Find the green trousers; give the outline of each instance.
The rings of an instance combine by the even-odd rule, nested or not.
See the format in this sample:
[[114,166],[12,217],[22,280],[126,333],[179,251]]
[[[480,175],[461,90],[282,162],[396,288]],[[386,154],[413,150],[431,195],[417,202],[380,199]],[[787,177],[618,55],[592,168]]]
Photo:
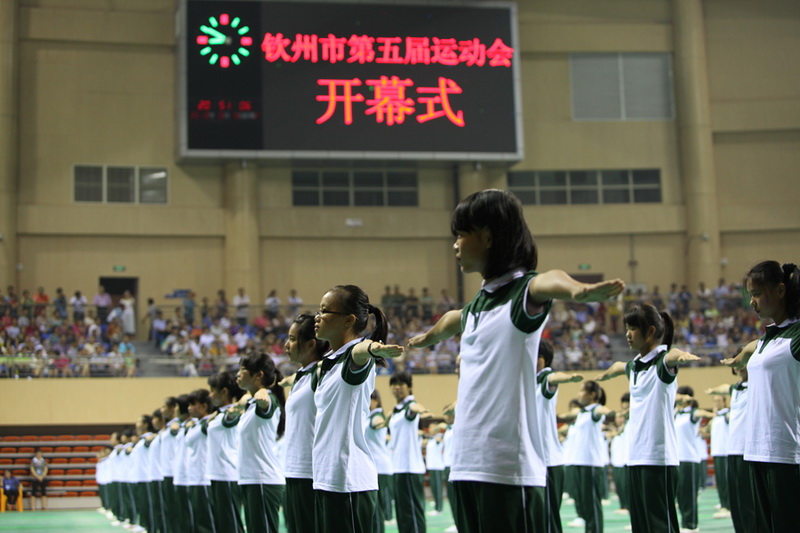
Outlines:
[[236,481],[219,481],[211,480],[210,495],[214,518],[214,522],[217,533],[244,533],[244,527],[242,517],[242,500],[240,487]]
[[429,483],[434,501],[436,511],[441,512],[443,509],[443,470],[428,470],[429,478]]
[[728,455],[727,462],[730,502],[730,509],[735,533],[750,533],[756,531],[755,519],[756,515],[751,472],[749,464],[744,462],[742,455]]
[[315,515],[315,493],[312,479],[302,478],[286,478],[286,505],[285,514],[288,533],[298,533],[313,532],[316,526]]
[[631,524],[633,533],[675,533],[679,531],[677,512],[675,506],[678,466],[627,466],[628,482],[629,506]]
[[188,491],[194,518],[194,531],[197,533],[217,533],[214,522],[213,513],[210,496],[210,487],[205,485],[193,485],[188,487]]
[[393,473],[394,487],[395,509],[398,533],[425,533],[426,529],[424,489],[424,474]]
[[629,509],[628,475],[626,471],[626,467],[612,467],[612,475],[617,495],[619,499],[621,509]]
[[798,530],[797,510],[793,507],[797,504],[800,493],[800,466],[793,464],[754,462],[747,461],[750,467],[755,505],[755,523],[757,532],[778,533]]
[[271,533],[279,533],[279,510],[283,501],[285,485],[252,484],[250,485],[240,485],[244,509],[245,525],[248,532]]
[[552,466],[547,468],[547,484],[546,488],[547,506],[547,518],[549,525],[548,533],[562,533],[562,527],[560,513],[560,509],[564,488],[565,466],[560,465],[558,466]]
[[456,525],[459,533],[494,533],[503,532],[526,533],[545,533],[547,529],[546,487],[521,486],[469,481],[456,481],[453,483],[458,515]]
[[378,477],[379,489],[378,500],[378,504],[381,508],[381,512],[382,520],[390,520],[393,518],[394,486],[393,476],[389,474],[379,474]]
[[589,466],[573,466],[575,473],[576,487],[574,497],[579,516],[584,519],[586,524],[585,529],[586,533],[603,533],[603,514],[602,505],[605,468]]
[[727,456],[713,456],[715,475],[715,480],[721,507],[725,509],[730,509],[730,498],[728,486],[728,479]]
[[375,518],[377,503],[378,491],[372,491],[345,493],[339,493],[317,490],[315,494],[316,518],[316,533],[374,533]]
[[681,527],[687,529],[696,529],[698,526],[698,494],[699,490],[698,477],[698,463],[690,462],[680,462],[678,470],[677,500],[681,518]]

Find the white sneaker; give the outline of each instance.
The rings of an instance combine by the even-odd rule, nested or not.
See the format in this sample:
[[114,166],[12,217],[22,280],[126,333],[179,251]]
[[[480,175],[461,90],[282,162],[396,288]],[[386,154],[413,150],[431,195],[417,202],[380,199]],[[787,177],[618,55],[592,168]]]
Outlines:
[[118,520],[113,520],[110,525],[115,526],[121,526],[122,523]]
[[146,533],[147,530],[143,527],[140,525],[135,525],[129,530],[136,533]]
[[561,503],[571,505],[575,503],[575,502],[574,498],[568,498],[565,500]]
[[613,514],[626,515],[630,514],[629,513],[629,510],[624,508],[620,508],[613,511]]
[[444,530],[445,532],[446,533],[457,533],[458,531],[456,526],[454,525],[451,526]]
[[680,533],[699,533],[700,529],[698,528],[691,529],[687,528],[680,528]]
[[441,511],[438,511],[434,509],[435,510],[433,510],[426,512],[426,515],[429,516],[437,516],[441,514]]
[[626,531],[632,531],[632,526],[630,523],[623,528]]
[[717,519],[722,519],[729,518],[731,517],[731,513],[729,509],[722,508],[717,512],[712,515],[712,518]]
[[389,525],[392,526],[396,525],[396,521],[393,517],[393,519],[387,520],[385,521],[385,525]]
[[602,499],[601,501],[601,505],[606,506],[611,504],[611,500],[607,499]]
[[572,528],[584,528],[586,524],[584,519],[579,517],[576,517],[575,519],[567,523],[566,526]]

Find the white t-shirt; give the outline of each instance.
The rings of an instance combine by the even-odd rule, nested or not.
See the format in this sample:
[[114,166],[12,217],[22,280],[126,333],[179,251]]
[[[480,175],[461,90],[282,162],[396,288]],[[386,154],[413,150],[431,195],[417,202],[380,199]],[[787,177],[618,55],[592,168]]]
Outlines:
[[285,477],[290,478],[311,479],[313,471],[312,464],[312,451],[314,436],[314,427],[316,415],[316,409],[314,394],[317,378],[316,374],[317,362],[315,361],[299,371],[286,404],[286,430],[284,435],[286,459],[285,468]]
[[744,456],[745,447],[746,427],[746,417],[748,394],[748,382],[741,382],[731,387],[731,402],[728,433],[728,455]]
[[173,435],[169,429],[173,423],[180,423],[179,418],[174,418],[166,424],[165,429],[161,431],[162,437],[162,443],[160,452],[161,470],[164,477],[174,478],[175,457],[177,441],[177,435]]
[[731,409],[723,408],[717,412],[711,423],[710,439],[711,455],[714,457],[723,457],[728,455],[728,443],[729,437],[728,432],[729,426],[728,415]]
[[391,451],[387,442],[388,430],[385,426],[377,429],[372,427],[372,421],[378,419],[381,421],[385,421],[382,409],[377,408],[370,412],[368,417],[365,436],[370,453],[372,455],[376,468],[379,475],[389,475],[393,474],[392,465]]
[[750,398],[747,406],[744,460],[749,461],[788,464],[800,464],[800,319],[788,319],[779,325],[772,325],[767,327],[747,365]]
[[626,373],[629,379],[630,401],[630,412],[625,431],[628,435],[628,466],[656,465],[665,466],[677,466],[679,462],[677,450],[677,437],[674,419],[674,405],[677,388],[677,369],[669,369],[664,362],[667,346],[661,344],[643,356],[638,355],[626,365]]
[[280,420],[280,406],[276,397],[271,392],[269,396],[270,402],[266,411],[262,411],[258,406],[256,401],[252,399],[248,402],[246,410],[238,419],[237,427],[238,431],[239,446],[238,485],[264,484],[281,485],[285,484],[280,461],[276,452],[277,431]]
[[549,382],[549,376],[554,372],[548,367],[541,370],[537,375],[537,407],[542,424],[541,428],[545,462],[548,467],[564,465],[564,461],[562,445],[559,439],[556,415],[556,407],[558,399],[558,385],[554,386],[555,390],[551,392]]
[[451,467],[452,463],[452,451],[453,443],[452,439],[453,433],[453,425],[448,425],[443,438],[443,442],[444,446],[443,451],[443,459],[445,468]]
[[623,428],[623,431],[612,438],[610,445],[610,464],[614,467],[623,467],[627,465],[628,442],[627,444],[628,437],[628,433]]
[[699,422],[699,418],[694,415],[696,408],[688,407],[682,409],[675,414],[675,426],[678,439],[678,458],[680,462],[700,462],[701,459],[697,445],[697,441]]
[[607,447],[602,432],[602,424],[605,419],[605,415],[595,412],[600,404],[591,404],[582,408],[575,421],[570,438],[574,440],[574,452],[572,465],[582,466],[603,467],[607,462],[608,456]]
[[394,451],[392,457],[392,469],[395,474],[400,473],[425,474],[425,463],[422,456],[422,440],[419,434],[419,414],[409,409],[415,400],[413,395],[409,395],[399,404],[394,407],[389,423],[389,431],[391,435]]
[[482,289],[462,311],[461,362],[454,430],[452,462],[450,477],[451,481],[474,481],[523,486],[546,486],[546,466],[541,451],[543,447],[535,394],[539,342],[550,307],[549,301],[533,317],[527,310],[529,283],[537,274],[519,269],[507,273],[484,285]]
[[369,412],[370,396],[375,386],[374,361],[370,361],[360,369],[354,370],[350,367],[353,347],[363,339],[355,339],[334,352],[330,352],[324,357],[315,397],[317,412],[315,422],[314,441],[312,453],[314,489],[342,493],[378,490],[377,471],[365,438],[366,421]]
[[186,444],[186,424],[188,420],[192,420],[196,423],[197,419],[188,419],[181,423],[180,428],[175,436],[174,443],[173,472],[174,472],[173,485],[182,486],[189,486],[187,456],[188,458],[188,452]]
[[238,480],[238,429],[234,426],[224,425],[225,413],[232,406],[228,405],[220,408],[216,417],[208,423],[206,428],[207,436],[207,455],[205,476],[208,481],[221,481],[234,482]]
[[161,471],[161,453],[162,441],[164,433],[160,431],[149,444],[149,453],[150,457],[149,464],[150,467],[149,476],[150,481],[159,481],[165,479]]
[[207,422],[210,415],[200,420],[196,421],[194,426],[188,429],[186,433],[185,442],[187,451],[186,464],[187,484],[191,486],[210,486],[210,481],[206,476],[208,442],[207,433],[203,427]]
[[441,435],[437,435],[428,439],[426,446],[425,462],[427,470],[444,470],[443,453],[443,441]]

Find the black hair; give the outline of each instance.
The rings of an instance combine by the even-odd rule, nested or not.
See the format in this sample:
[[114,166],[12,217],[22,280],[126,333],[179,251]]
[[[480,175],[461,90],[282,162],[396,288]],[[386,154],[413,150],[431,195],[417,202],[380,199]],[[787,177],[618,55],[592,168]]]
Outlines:
[[669,350],[672,344],[674,333],[674,326],[671,316],[665,312],[658,312],[655,307],[649,304],[637,304],[628,309],[624,316],[624,324],[629,327],[639,329],[645,336],[651,326],[655,328],[655,340],[661,344],[666,344]]
[[175,398],[178,409],[178,415],[188,415],[189,398],[187,394],[183,394]]
[[552,344],[546,339],[541,339],[539,345],[538,358],[543,359],[545,367],[551,367],[554,356],[554,352]]
[[491,247],[483,275],[485,279],[495,278],[514,268],[536,269],[538,262],[538,251],[532,235],[524,218],[521,201],[510,192],[494,189],[489,189],[472,194],[458,204],[453,213],[451,220],[451,231],[454,237],[459,232],[470,232],[484,228],[488,229],[491,237]]
[[239,399],[246,393],[238,384],[236,378],[236,372],[232,371],[222,371],[208,377],[207,383],[210,387],[220,391],[227,389],[229,397],[234,401]]
[[411,374],[402,370],[401,372],[395,372],[390,378],[389,385],[402,384],[406,384],[411,390],[413,380]]
[[150,416],[151,416],[151,419],[158,419],[164,421],[164,416],[160,409],[155,409]]
[[630,403],[630,393],[628,392],[626,392],[621,396],[620,401],[622,403]]
[[377,402],[378,408],[382,408],[382,404],[380,394],[376,388],[375,390],[373,390],[370,396],[371,400],[375,400]]
[[[360,287],[353,285],[338,285],[329,290],[338,294],[337,303],[341,306],[342,312],[354,315],[355,319],[353,330],[357,335],[362,334],[367,327],[370,314],[375,316],[375,326],[369,338],[370,340],[382,343],[386,341],[388,334],[388,321],[383,311],[379,308],[370,304],[368,296]],[[384,358],[375,357],[376,364],[384,367],[388,366]]]
[[328,352],[330,348],[328,341],[316,338],[316,334],[314,329],[315,325],[315,317],[311,314],[300,314],[294,319],[293,323],[297,325],[298,338],[302,342],[306,342],[312,340],[316,340],[315,351],[315,360],[320,360],[323,358],[324,354]]
[[189,404],[194,404],[198,403],[206,405],[207,413],[212,413],[215,409],[210,399],[210,394],[209,390],[205,389],[197,389],[188,395],[189,400]]
[[676,390],[677,394],[681,394],[690,396],[694,397],[694,391],[692,387],[690,386],[681,386]]
[[285,428],[285,405],[286,399],[284,389],[279,383],[283,378],[281,372],[277,369],[273,360],[268,354],[263,352],[255,353],[240,359],[240,366],[248,371],[252,375],[263,372],[261,385],[273,393],[278,400],[280,405],[280,419],[277,432],[278,436],[282,436]]
[[135,428],[133,427],[127,427],[120,433],[130,440],[131,438],[137,434]]
[[583,383],[583,388],[589,392],[594,394],[596,398],[596,403],[602,405],[606,405],[606,395],[604,389],[595,381],[590,380]]
[[164,404],[169,408],[174,408],[177,404],[177,398],[173,396],[169,396],[164,400]]
[[794,263],[789,263],[781,265],[776,261],[768,260],[759,263],[752,267],[745,277],[745,284],[748,280],[754,285],[773,289],[783,282],[785,287],[784,302],[784,310],[788,318],[796,318],[800,317],[800,270]]
[[142,414],[140,418],[141,422],[145,424],[146,428],[146,432],[154,432],[155,430],[154,425],[153,427],[152,419],[151,415],[146,414]]

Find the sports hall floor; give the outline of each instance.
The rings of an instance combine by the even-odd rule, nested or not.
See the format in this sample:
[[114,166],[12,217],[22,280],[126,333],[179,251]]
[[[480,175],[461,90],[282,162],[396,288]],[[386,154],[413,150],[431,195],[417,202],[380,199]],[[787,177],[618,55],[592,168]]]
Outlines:
[[[0,532],[30,533],[51,532],[79,532],[98,533],[113,532],[122,533],[124,529],[111,526],[108,519],[94,510],[54,510],[45,512],[32,512],[26,511],[22,513],[11,511],[0,514]],[[734,532],[730,519],[714,519],[710,517],[716,510],[715,506],[718,502],[715,488],[708,488],[700,492],[700,519],[699,528],[702,533],[725,533]],[[604,507],[605,533],[625,533],[624,527],[629,524],[626,516],[614,514],[611,512],[619,506],[613,501]],[[442,533],[453,524],[448,507],[441,515],[427,517],[427,533]],[[575,518],[574,506],[565,503],[562,507],[562,517],[564,524]],[[385,533],[397,533],[396,525],[387,525]],[[579,533],[584,530],[564,527],[565,533],[572,531]],[[285,528],[281,527],[281,532],[286,532]],[[428,505],[433,505],[429,500]]]

